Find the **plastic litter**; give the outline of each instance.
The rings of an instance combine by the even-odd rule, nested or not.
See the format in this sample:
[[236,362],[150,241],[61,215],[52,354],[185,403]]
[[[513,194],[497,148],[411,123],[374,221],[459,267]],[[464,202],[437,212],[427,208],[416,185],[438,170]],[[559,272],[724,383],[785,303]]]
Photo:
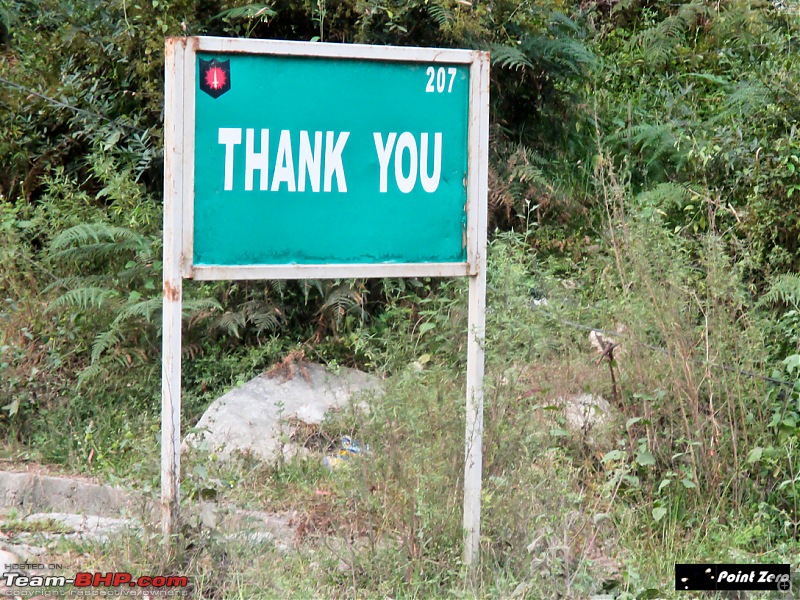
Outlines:
[[326,456],[323,461],[324,465],[330,470],[333,471],[346,465],[352,457],[362,455],[369,452],[369,445],[362,443],[347,436],[342,436],[340,448],[336,456]]

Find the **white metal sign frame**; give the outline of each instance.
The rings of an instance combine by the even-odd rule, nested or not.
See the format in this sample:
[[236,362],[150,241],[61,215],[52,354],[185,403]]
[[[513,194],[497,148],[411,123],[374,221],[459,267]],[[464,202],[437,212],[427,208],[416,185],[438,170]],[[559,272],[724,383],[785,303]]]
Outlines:
[[[356,45],[203,37],[167,38],[165,61],[165,151],[163,291],[162,420],[161,477],[162,530],[167,537],[174,532],[178,516],[181,432],[181,347],[182,279],[211,280],[400,277],[469,277],[469,314],[463,519],[465,534],[464,559],[469,566],[477,562],[479,550],[482,454],[486,263],[489,85],[489,54],[481,51]],[[467,196],[466,263],[406,263],[282,265],[193,265],[196,52],[232,54],[298,56],[422,63],[466,64],[470,68]]]

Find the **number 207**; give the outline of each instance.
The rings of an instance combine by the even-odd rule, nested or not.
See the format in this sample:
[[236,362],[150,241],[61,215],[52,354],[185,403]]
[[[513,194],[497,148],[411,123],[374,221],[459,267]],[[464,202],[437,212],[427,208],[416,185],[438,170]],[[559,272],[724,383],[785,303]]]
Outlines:
[[[429,93],[437,92],[441,93],[445,91],[445,87],[447,87],[447,92],[451,93],[457,70],[454,66],[446,69],[443,67],[435,68],[431,66],[427,68],[426,73],[428,80],[425,91]],[[449,74],[449,83],[446,81]]]

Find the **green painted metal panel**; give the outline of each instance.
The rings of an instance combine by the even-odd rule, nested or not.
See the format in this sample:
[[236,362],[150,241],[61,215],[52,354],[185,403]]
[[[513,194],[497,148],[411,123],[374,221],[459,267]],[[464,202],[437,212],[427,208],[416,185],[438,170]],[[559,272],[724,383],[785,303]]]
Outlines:
[[194,265],[241,265],[465,262],[469,66],[459,65],[264,55],[198,53],[196,66],[194,216]]

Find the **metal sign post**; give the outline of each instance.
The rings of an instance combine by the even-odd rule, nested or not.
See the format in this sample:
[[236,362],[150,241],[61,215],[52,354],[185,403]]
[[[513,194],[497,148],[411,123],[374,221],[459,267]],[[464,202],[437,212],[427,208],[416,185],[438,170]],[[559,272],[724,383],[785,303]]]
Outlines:
[[162,385],[162,530],[170,537],[177,521],[180,448],[182,279],[282,279],[372,277],[469,277],[469,324],[464,491],[465,563],[478,561],[482,454],[487,185],[488,171],[488,53],[475,51],[193,37],[166,40],[163,358]]

